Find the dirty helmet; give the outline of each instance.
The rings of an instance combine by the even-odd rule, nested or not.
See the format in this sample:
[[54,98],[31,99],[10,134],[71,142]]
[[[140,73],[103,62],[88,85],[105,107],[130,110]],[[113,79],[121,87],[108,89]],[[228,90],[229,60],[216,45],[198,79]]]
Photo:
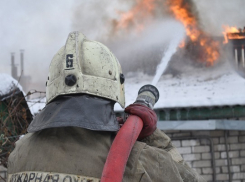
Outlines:
[[[117,131],[119,127],[113,108],[116,101],[124,108],[125,104],[124,83],[124,77],[122,73],[121,67],[117,59],[106,46],[98,42],[89,40],[80,32],[75,31],[69,34],[66,44],[56,53],[51,62],[49,69],[48,79],[46,83],[46,106],[34,119],[28,128],[28,132],[35,132],[46,128],[71,126],[80,127],[93,130],[112,131]],[[101,121],[97,121],[99,117]]]
[[50,64],[46,90],[46,102],[48,103],[58,96],[68,94],[74,94],[83,93],[101,97],[109,99],[117,102],[124,108],[125,104],[124,87],[123,83],[122,78],[123,77],[121,67],[117,59],[108,48],[104,45],[98,42],[89,40],[80,32],[75,31],[69,34],[68,38],[64,47],[61,48],[58,52],[53,58]]

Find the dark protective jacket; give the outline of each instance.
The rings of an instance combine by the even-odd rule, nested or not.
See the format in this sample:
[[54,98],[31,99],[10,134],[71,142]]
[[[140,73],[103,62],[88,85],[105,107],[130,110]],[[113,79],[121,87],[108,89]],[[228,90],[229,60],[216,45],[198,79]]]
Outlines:
[[[82,182],[86,181],[93,182],[98,182],[101,176],[104,165],[111,145],[119,127],[113,108],[114,104],[112,101],[97,97],[86,95],[74,95],[70,96],[63,96],[48,104],[33,120],[28,129],[29,133],[17,142],[14,151],[10,154],[8,164],[8,182]],[[172,146],[170,138],[158,129],[152,135],[139,142],[138,140],[133,147],[127,163],[124,175],[123,182],[205,182],[196,172],[186,165],[182,158],[175,148]]]
[[[59,128],[51,128],[28,134],[18,141],[14,150],[9,156],[8,169],[8,182],[84,182],[82,181],[96,182],[100,179],[105,161],[111,145],[115,136],[115,132],[111,132],[93,131],[86,129],[75,127],[63,127]],[[186,165],[182,158],[175,148],[172,146],[170,138],[161,131],[157,129],[152,135],[140,142],[136,142],[129,157],[125,171],[123,182],[205,182],[205,180],[201,177],[192,169]]]

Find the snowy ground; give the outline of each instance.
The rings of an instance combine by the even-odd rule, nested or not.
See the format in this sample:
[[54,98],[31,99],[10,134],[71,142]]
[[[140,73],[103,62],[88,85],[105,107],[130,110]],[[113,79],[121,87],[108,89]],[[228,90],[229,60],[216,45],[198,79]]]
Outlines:
[[[236,73],[230,70],[226,70],[225,67],[217,70],[199,69],[196,70],[191,73],[187,73],[180,75],[177,77],[173,77],[170,75],[163,75],[160,80],[156,86],[160,93],[160,97],[158,103],[156,103],[155,108],[162,108],[185,107],[217,106],[232,105],[245,105],[245,80]],[[137,96],[137,93],[141,86],[151,83],[153,77],[139,73],[134,73],[136,74],[127,75],[131,78],[126,79],[125,83],[126,101],[126,106],[134,102]],[[117,104],[115,106],[115,110],[119,111],[123,109]]]
[[[217,106],[232,105],[245,105],[245,80],[237,74],[231,71],[227,71],[224,67],[224,69],[218,70],[198,69],[190,73],[183,74],[176,77],[172,77],[171,75],[163,75],[160,80],[156,86],[159,90],[160,96],[158,103],[156,103],[155,108],[162,108],[185,107]],[[127,75],[127,78],[125,82],[126,100],[126,106],[134,102],[137,96],[138,91],[140,87],[146,84],[150,84],[153,78],[152,76],[145,75],[141,73],[132,73]],[[45,98],[41,99],[35,99],[28,103],[33,114],[34,113],[38,113],[41,109],[45,107]],[[115,104],[115,111],[123,111],[119,104]]]
[[32,99],[27,101],[29,108],[32,114],[37,114],[39,112],[45,107],[46,103],[46,98],[44,97],[45,98],[40,98]]

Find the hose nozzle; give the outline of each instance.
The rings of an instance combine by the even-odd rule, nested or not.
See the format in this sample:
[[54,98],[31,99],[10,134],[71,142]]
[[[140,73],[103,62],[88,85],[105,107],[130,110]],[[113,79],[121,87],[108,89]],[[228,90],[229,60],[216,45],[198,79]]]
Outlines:
[[157,101],[158,101],[159,97],[159,92],[157,88],[155,86],[148,84],[149,85],[145,85],[141,87],[138,93],[138,96],[135,102],[135,103],[144,105],[152,109],[153,109],[154,106]]

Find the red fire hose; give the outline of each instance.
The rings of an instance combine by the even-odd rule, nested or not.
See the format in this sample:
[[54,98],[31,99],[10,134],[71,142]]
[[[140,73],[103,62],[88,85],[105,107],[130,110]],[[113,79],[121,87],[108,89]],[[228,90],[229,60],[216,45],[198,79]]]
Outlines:
[[128,158],[130,154],[131,150],[137,139],[143,127],[143,123],[141,119],[137,116],[134,115],[130,115],[126,121],[117,134],[113,142],[111,147],[102,173],[101,182],[121,182],[123,178],[123,176]]

